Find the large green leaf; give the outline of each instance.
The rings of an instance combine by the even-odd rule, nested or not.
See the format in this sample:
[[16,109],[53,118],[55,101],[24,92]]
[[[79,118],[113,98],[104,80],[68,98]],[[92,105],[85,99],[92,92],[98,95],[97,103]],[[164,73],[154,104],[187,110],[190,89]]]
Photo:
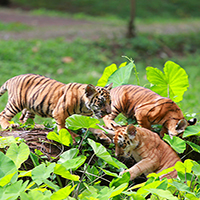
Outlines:
[[195,164],[194,161],[193,161],[189,159],[188,159],[183,162],[185,163],[181,162],[177,162],[175,165],[175,168],[177,172],[180,172],[185,174],[186,173],[191,173],[192,169],[192,168],[194,165]]
[[178,198],[172,195],[172,193],[168,190],[156,189],[154,188],[151,188],[147,189],[149,192],[163,198],[173,200],[178,200]]
[[66,160],[64,163],[60,164],[66,168],[66,170],[72,169],[76,170],[78,168],[85,162],[86,158],[86,156],[82,155],[81,155],[77,157],[69,160]]
[[90,139],[88,139],[88,142],[89,144],[93,149],[96,155],[101,158],[109,164],[119,169],[121,166],[121,165],[119,166],[117,162],[115,162],[113,158],[111,156],[107,151],[105,147],[99,143],[96,142]]
[[49,132],[47,136],[47,137],[49,140],[53,140],[62,144],[66,146],[71,146],[69,145],[73,144],[73,140],[70,133],[69,134],[68,130],[64,129],[61,129],[58,134],[55,132]]
[[55,165],[56,165],[55,163],[51,163],[50,165],[46,167],[44,163],[41,164],[33,169],[32,172],[31,171],[33,181],[37,183],[39,185],[45,180],[50,177],[50,175],[54,170]]
[[76,175],[71,174],[67,169],[66,171],[66,169],[63,165],[59,164],[56,164],[55,168],[54,169],[54,173],[59,175],[63,177],[64,178],[74,181],[79,181],[79,179],[80,177]]
[[180,191],[185,192],[192,194],[194,194],[194,193],[190,191],[190,187],[183,183],[178,182],[176,181],[172,181],[174,182],[169,182],[169,184],[175,187],[176,187],[176,189]]
[[197,125],[193,126],[188,126],[185,130],[183,134],[183,138],[188,137],[195,135],[196,136],[200,136],[200,125]]
[[21,164],[28,159],[30,152],[29,147],[24,143],[19,144],[19,147],[16,143],[12,143],[8,150],[7,151],[6,155],[11,159],[12,159],[17,167],[18,168],[20,168]]
[[105,68],[103,74],[99,80],[98,81],[97,86],[99,86],[103,87],[107,84],[108,80],[108,79],[117,69],[117,68],[116,64],[111,64],[111,65]]
[[40,191],[36,190],[30,190],[28,193],[28,194],[25,192],[21,193],[20,196],[20,200],[51,200],[49,196],[47,196]]
[[66,119],[66,124],[67,128],[74,130],[77,130],[83,128],[88,128],[86,129],[93,128],[99,128],[96,124],[100,123],[99,122],[99,120],[91,117],[85,116],[75,114],[71,116]]
[[17,172],[17,169],[15,164],[9,157],[5,155],[0,151],[0,179],[9,174],[11,174]]
[[61,189],[54,193],[53,194],[51,197],[51,200],[62,200],[67,198],[74,189],[76,186],[76,185],[73,187],[72,188],[69,184],[69,186],[67,186]]
[[184,140],[183,140],[178,137],[174,136],[171,138],[169,135],[165,134],[164,138],[163,136],[163,140],[164,140],[169,143],[172,148],[179,153],[183,153],[186,148],[186,144]]
[[164,66],[164,70],[163,68],[164,73],[158,69],[157,68],[149,67],[146,68],[148,81],[154,85],[150,88],[154,91],[162,96],[171,98],[173,101],[178,102],[182,100],[184,92],[186,91],[189,86],[188,76],[184,69],[182,68],[177,64],[171,61],[167,61]]
[[115,188],[110,196],[110,198],[111,198],[120,194],[128,187],[128,183],[124,183],[120,185],[116,188]]
[[189,141],[186,141],[187,144],[190,145],[193,150],[199,153],[200,153],[200,146],[196,144]]
[[78,155],[79,151],[77,148],[73,148],[71,149],[66,151],[62,154],[60,155],[60,159],[58,161],[59,164],[66,162],[67,160],[71,160],[72,159]]
[[113,88],[118,86],[128,84],[129,79],[134,65],[136,65],[132,62],[129,63],[129,64],[123,67],[121,67],[114,72],[108,79],[107,85],[108,84],[113,83]]
[[142,187],[138,189],[137,194],[139,194],[143,196],[144,197],[145,197],[151,192],[147,190],[154,188],[155,189],[161,189],[165,190],[167,187],[168,183],[166,179],[163,179],[161,182],[160,180],[152,182],[148,184],[146,184]]

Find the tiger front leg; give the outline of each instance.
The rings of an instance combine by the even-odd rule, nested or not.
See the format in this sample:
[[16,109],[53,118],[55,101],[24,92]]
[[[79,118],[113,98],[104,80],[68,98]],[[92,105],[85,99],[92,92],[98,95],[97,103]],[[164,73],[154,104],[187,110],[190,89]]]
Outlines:
[[158,158],[157,160],[155,155],[154,159],[150,158],[143,159],[132,167],[127,170],[125,170],[119,174],[121,175],[126,172],[129,172],[130,174],[130,180],[134,180],[137,177],[144,173],[146,176],[149,173],[154,172],[157,168],[158,170],[158,168],[160,164],[158,160]]
[[106,115],[103,119],[104,122],[106,127],[109,129],[113,130],[113,126],[117,126],[120,124],[118,124],[113,120],[117,117],[111,114],[108,115]]
[[58,131],[62,129],[63,129],[63,128],[68,130],[72,137],[74,145],[76,143],[75,138],[79,136],[78,135],[72,131],[66,128],[65,125],[65,119],[66,121],[67,117],[69,117],[68,115],[64,115],[64,114],[63,112],[59,112],[59,109],[58,111],[54,111],[53,114],[53,118],[54,118],[56,122],[57,128]]

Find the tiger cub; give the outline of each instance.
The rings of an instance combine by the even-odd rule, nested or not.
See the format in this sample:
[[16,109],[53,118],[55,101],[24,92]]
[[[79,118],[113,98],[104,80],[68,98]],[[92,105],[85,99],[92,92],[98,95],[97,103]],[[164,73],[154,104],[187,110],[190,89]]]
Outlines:
[[[136,127],[132,124],[122,127],[118,126],[114,126],[114,131],[105,129],[109,134],[114,136],[113,141],[115,145],[115,152],[116,156],[124,156],[128,157],[133,156],[137,163],[129,169],[121,173],[128,172],[130,173],[130,180],[132,180],[144,173],[146,175],[153,172],[158,173],[165,169],[169,168],[174,166],[176,162],[181,161],[181,160],[174,150],[166,143],[161,139],[158,134],[144,128]],[[174,169],[174,171],[168,173],[161,176],[161,179],[165,177],[168,178],[177,178],[177,173]]]
[[22,115],[20,118],[21,121],[26,121],[28,117],[34,118],[36,114],[42,117],[50,117],[55,119],[57,126],[58,130],[65,128],[65,122],[66,118],[74,114],[79,114],[87,116],[92,116],[94,112],[94,114],[97,118],[101,118],[106,115],[111,113],[111,101],[110,92],[112,84],[105,87],[96,87],[90,84],[86,84],[74,83],[65,84],[49,78],[40,75],[30,74],[24,74],[12,78],[8,80],[1,86],[0,91],[0,97],[8,90],[8,100],[7,104],[5,108],[0,114],[0,124],[3,129],[18,126],[8,123],[19,111],[20,113],[23,109]]
[[114,120],[120,112],[127,118],[136,119],[140,126],[151,130],[151,125],[158,124],[162,125],[162,128],[160,132],[160,136],[163,137],[165,132],[171,136],[175,136],[180,134],[184,132],[185,128],[189,125],[194,125],[196,122],[196,118],[188,121],[184,118],[183,114],[179,107],[171,99],[163,97],[157,94],[149,89],[143,87],[132,85],[121,85],[123,86],[116,87],[111,90],[111,99],[112,103],[111,108],[112,109],[111,113],[103,118],[105,124],[108,128],[112,128],[112,124],[116,124]]

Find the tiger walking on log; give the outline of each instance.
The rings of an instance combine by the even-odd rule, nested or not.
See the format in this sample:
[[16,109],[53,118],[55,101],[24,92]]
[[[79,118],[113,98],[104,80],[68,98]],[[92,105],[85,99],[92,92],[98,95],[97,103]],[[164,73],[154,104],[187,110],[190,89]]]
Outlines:
[[[158,134],[144,128],[136,127],[132,124],[131,125],[120,127],[122,126],[113,126],[114,131],[109,129],[104,128],[105,131],[107,131],[110,137],[113,136],[113,141],[115,145],[115,154],[118,158],[118,156],[124,156],[128,158],[133,156],[137,163],[129,169],[122,172],[121,175],[125,172],[130,172],[130,180],[134,180],[137,177],[144,173],[146,175],[153,172],[158,173],[167,168],[172,167],[177,163],[175,162],[181,161],[181,160],[174,150],[158,136]],[[177,178],[177,171],[174,170],[166,174],[164,174],[159,178],[161,179],[165,177],[168,178]]]
[[34,118],[36,114],[42,117],[50,117],[55,119],[57,126],[58,130],[65,128],[65,122],[66,118],[74,114],[78,114],[88,116],[92,116],[94,112],[94,114],[97,118],[101,118],[106,115],[111,113],[111,102],[110,91],[113,85],[111,84],[105,87],[96,87],[90,84],[71,83],[67,84],[62,83],[44,76],[32,74],[24,74],[12,78],[8,80],[1,86],[0,91],[0,97],[8,90],[8,100],[7,104],[5,108],[0,114],[0,124],[3,129],[10,127],[15,127],[19,125],[15,124],[10,124],[9,122],[15,115],[23,110],[20,120],[24,122],[29,118]]
[[162,128],[160,132],[160,136],[163,137],[166,132],[171,136],[176,136],[184,132],[185,128],[189,125],[194,125],[196,122],[196,118],[192,119],[188,121],[185,119],[181,110],[171,99],[163,97],[157,94],[149,89],[139,86],[133,85],[123,85],[113,88],[110,93],[111,95],[112,109],[111,113],[103,118],[105,124],[108,128],[112,129],[112,124],[116,124],[113,120],[119,115],[117,114],[121,113],[127,118],[136,119],[140,126],[151,130],[151,125],[158,124],[162,125]]

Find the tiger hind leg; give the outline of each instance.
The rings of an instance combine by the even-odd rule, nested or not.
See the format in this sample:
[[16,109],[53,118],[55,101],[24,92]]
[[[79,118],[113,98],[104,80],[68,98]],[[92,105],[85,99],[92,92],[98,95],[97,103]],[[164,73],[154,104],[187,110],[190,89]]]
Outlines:
[[[23,110],[19,119],[21,123],[26,123],[28,119],[32,119],[34,122],[35,116],[36,115],[27,109],[23,109]],[[46,127],[43,125],[34,123],[34,128],[37,129],[43,129]]]
[[21,123],[25,123],[29,118],[34,120],[35,116],[35,114],[30,111],[26,109],[23,109],[23,110],[19,119]]
[[19,127],[19,125],[17,124],[12,124],[8,122],[11,121],[11,120],[17,113],[21,111],[18,107],[10,103],[7,103],[6,107],[5,108],[0,114],[0,124],[2,128],[2,129],[6,129],[10,127],[13,128]]

